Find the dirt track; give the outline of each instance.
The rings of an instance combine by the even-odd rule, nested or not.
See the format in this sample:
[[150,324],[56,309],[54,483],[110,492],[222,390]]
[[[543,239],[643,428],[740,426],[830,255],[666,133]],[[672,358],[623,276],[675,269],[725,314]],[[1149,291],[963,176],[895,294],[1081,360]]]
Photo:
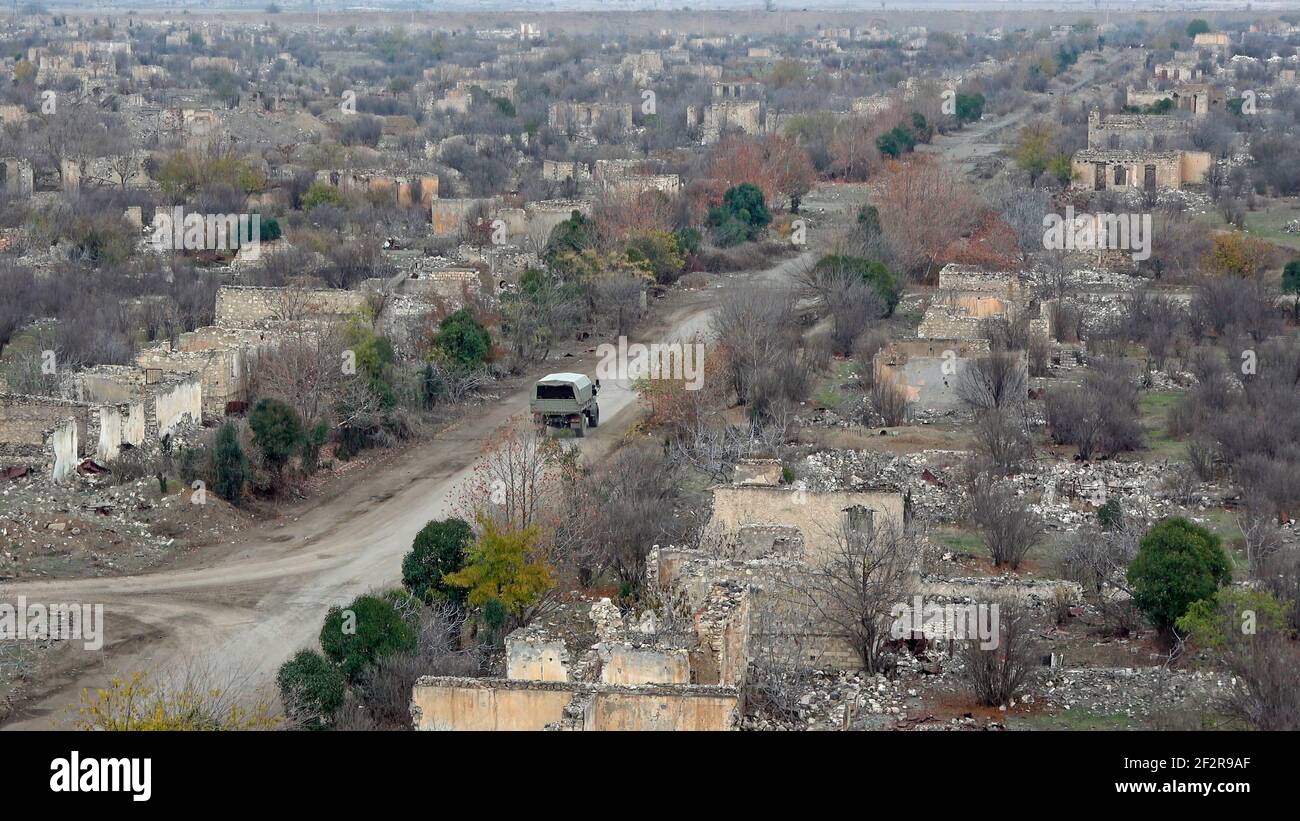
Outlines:
[[[54,671],[33,687],[33,696],[10,717],[4,729],[47,729],[67,727],[82,689],[106,686],[112,676],[144,670],[165,680],[196,674],[233,691],[274,698],[274,671],[298,649],[313,646],[326,610],[365,592],[399,583],[401,562],[419,529],[430,520],[449,515],[492,433],[527,410],[528,390],[518,389],[429,440],[418,444],[361,480],[247,533],[241,541],[178,560],[168,569],[134,576],[9,584],[0,593],[7,601],[21,595],[34,602],[103,603],[105,648],[95,653],[69,648]],[[637,335],[648,341],[686,339],[708,328],[709,304],[717,292],[717,284],[701,291],[676,291],[665,301],[657,321]],[[587,458],[597,458],[613,446],[639,415],[639,400],[626,384],[606,383],[600,395],[601,425],[578,443]],[[791,276],[808,254],[790,258],[769,269],[730,278],[775,281]],[[566,359],[552,370],[594,371],[594,355]]]

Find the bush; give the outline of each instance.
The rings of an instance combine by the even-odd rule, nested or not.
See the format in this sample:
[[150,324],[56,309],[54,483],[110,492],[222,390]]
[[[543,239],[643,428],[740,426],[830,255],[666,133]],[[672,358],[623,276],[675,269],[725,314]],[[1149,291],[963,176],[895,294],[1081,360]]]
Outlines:
[[273,217],[263,217],[259,218],[259,242],[271,242],[280,239],[282,235],[282,230],[278,220]]
[[887,308],[886,316],[891,315],[899,300],[902,293],[897,278],[883,262],[844,254],[829,254],[822,257],[814,267],[813,276],[820,282],[834,281],[847,277],[857,279],[873,288],[885,303]]
[[389,600],[364,594],[355,600],[345,609],[331,606],[319,636],[321,646],[326,656],[337,665],[349,682],[357,682],[380,658],[393,653],[413,650],[416,645],[416,633]]
[[460,365],[471,368],[480,366],[486,361],[491,348],[491,340],[489,332],[473,316],[467,309],[462,308],[451,314],[442,320],[434,344],[453,361]]
[[1097,510],[1097,516],[1098,526],[1104,531],[1113,531],[1123,524],[1123,516],[1119,497],[1112,497],[1100,506]]
[[969,95],[958,93],[955,98],[955,113],[958,123],[974,122],[982,118],[986,101],[983,95],[978,93]]
[[685,263],[683,252],[678,239],[674,234],[660,231],[649,231],[634,238],[627,243],[626,256],[629,262],[653,275],[656,281],[661,284],[670,285],[680,277]]
[[1231,581],[1230,564],[1217,535],[1182,518],[1172,517],[1159,522],[1142,538],[1137,555],[1129,566],[1127,577],[1132,588],[1134,605],[1161,631],[1167,634],[1194,602],[1213,597],[1219,587]]
[[297,726],[309,729],[322,729],[331,725],[336,714],[344,700],[346,685],[343,674],[319,653],[312,650],[302,650],[280,667],[276,679],[282,702],[288,715]]
[[1108,455],[1141,447],[1143,443],[1143,430],[1137,416],[1137,386],[1123,368],[1106,365],[1090,369],[1083,386],[1054,389],[1048,394],[1046,405],[1047,418],[1053,442],[1077,446],[1079,459],[1087,460],[1097,453]]
[[468,545],[473,539],[474,534],[468,523],[456,517],[441,521],[430,521],[416,536],[412,549],[403,560],[402,569],[403,584],[412,594],[429,603],[436,598],[445,598],[457,603],[464,602],[466,593],[464,589],[445,584],[443,579],[446,574],[458,572],[464,566]]
[[239,442],[238,432],[232,423],[227,422],[218,431],[212,457],[212,474],[214,481],[214,491],[222,498],[236,505],[243,499],[244,486],[251,476],[249,463]]
[[267,463],[278,477],[291,456],[301,448],[305,435],[302,423],[296,411],[286,403],[273,399],[262,399],[256,405],[249,418],[249,425],[253,434],[253,439]]
[[756,238],[761,231],[773,220],[761,190],[751,183],[744,183],[726,190],[721,206],[710,209],[708,222],[715,227],[715,241],[721,246],[725,247]]
[[1032,444],[1026,426],[1009,410],[994,408],[975,412],[972,429],[978,452],[1003,473],[1008,475],[1018,472],[1023,462],[1032,455]]
[[908,417],[910,405],[906,388],[898,379],[886,373],[872,384],[872,406],[887,427],[896,427],[904,424]]
[[552,230],[542,254],[542,259],[551,270],[564,267],[562,262],[567,258],[581,254],[585,251],[595,248],[598,240],[598,233],[595,221],[574,209],[569,219],[556,225]]
[[1018,407],[1025,402],[1028,390],[1027,371],[1019,354],[1008,351],[999,351],[975,359],[968,363],[957,378],[955,390],[959,398],[970,407],[979,410],[986,410]]
[[302,197],[302,207],[304,211],[309,211],[321,205],[332,205],[337,206],[343,204],[343,198],[338,189],[324,182],[314,182]]

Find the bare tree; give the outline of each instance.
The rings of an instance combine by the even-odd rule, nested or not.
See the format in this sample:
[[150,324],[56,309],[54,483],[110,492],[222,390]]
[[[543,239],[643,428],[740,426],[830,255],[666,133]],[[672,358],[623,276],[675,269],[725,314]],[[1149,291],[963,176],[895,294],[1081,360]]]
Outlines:
[[1241,719],[1254,729],[1268,731],[1294,731],[1300,729],[1300,688],[1295,686],[1300,679],[1300,646],[1276,630],[1242,642],[1227,654],[1225,665],[1237,680],[1237,686],[1224,702],[1225,712]]
[[894,427],[904,424],[908,417],[910,405],[906,387],[898,378],[889,373],[885,373],[875,380],[872,387],[872,397],[873,407],[883,420],[886,426]]
[[1058,388],[1049,392],[1046,404],[1048,424],[1054,443],[1076,445],[1080,459],[1087,460],[1096,452],[1111,454],[1140,447],[1144,438],[1143,430],[1137,417],[1137,385],[1125,364],[1098,360],[1089,369],[1083,385]]
[[1167,358],[1175,349],[1186,323],[1186,313],[1174,299],[1142,287],[1130,297],[1126,319],[1128,337],[1145,344],[1155,369],[1163,369]]
[[854,341],[874,323],[888,312],[887,305],[873,286],[859,281],[842,280],[827,291],[826,298],[832,324],[832,342],[836,352],[847,354],[852,352]]
[[1016,353],[1003,351],[969,361],[958,377],[955,390],[959,398],[971,407],[983,410],[1019,406],[1027,399],[1027,373],[1024,359]]
[[505,426],[494,435],[465,490],[465,502],[471,514],[486,513],[511,530],[520,530],[540,523],[557,483],[562,448],[556,440],[549,438],[544,431],[518,420]]
[[1041,541],[1044,535],[1042,522],[1010,488],[986,475],[976,477],[972,487],[969,504],[969,517],[981,531],[995,566],[1009,565],[1013,570],[1017,568],[1031,549]]
[[692,517],[679,512],[676,504],[680,489],[677,461],[668,459],[660,447],[642,442],[623,448],[609,458],[598,462],[576,485],[575,510],[561,519],[560,528],[570,530],[576,526],[581,528],[574,550],[592,558],[593,571],[610,570],[627,590],[638,591],[644,581],[646,556],[654,544],[680,543],[690,528]]
[[985,457],[1003,473],[1008,475],[1017,472],[1023,463],[1033,453],[1030,438],[1022,417],[1007,409],[994,408],[976,413],[972,430],[979,453]]
[[333,327],[323,325],[318,329],[296,333],[283,341],[278,347],[263,354],[257,363],[256,378],[258,395],[278,399],[289,404],[298,412],[308,430],[332,418],[341,383],[346,379],[362,379],[361,375],[345,375],[344,344],[340,334]]
[[809,614],[815,629],[846,643],[858,653],[867,672],[874,673],[884,668],[887,642],[891,639],[892,610],[911,593],[911,580],[920,555],[921,544],[917,535],[885,523],[872,528],[857,528],[844,523],[832,532],[833,544],[828,555],[814,565],[791,570],[780,583],[781,599],[795,610]]
[[1005,705],[1019,694],[1026,680],[1036,663],[1036,644],[1031,612],[1016,599],[1008,598],[997,602],[997,641],[995,647],[984,649],[978,640],[969,640],[962,645],[960,656],[963,663],[962,677],[973,695],[980,704],[988,706]]
[[748,285],[729,289],[723,294],[711,320],[712,328],[718,340],[718,347],[726,359],[729,380],[739,402],[743,405],[749,401],[759,375],[791,355],[797,343],[798,331],[792,291],[775,288],[757,288]]

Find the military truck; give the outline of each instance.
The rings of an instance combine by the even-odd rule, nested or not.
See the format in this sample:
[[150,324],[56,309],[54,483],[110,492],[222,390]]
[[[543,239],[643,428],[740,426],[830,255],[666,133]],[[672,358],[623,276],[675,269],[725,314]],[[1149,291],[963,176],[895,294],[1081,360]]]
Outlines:
[[577,437],[584,436],[587,427],[596,428],[599,423],[599,409],[596,399],[599,389],[599,380],[593,381],[583,374],[571,373],[556,373],[545,376],[536,383],[530,402],[530,410],[536,423],[540,426],[572,429]]

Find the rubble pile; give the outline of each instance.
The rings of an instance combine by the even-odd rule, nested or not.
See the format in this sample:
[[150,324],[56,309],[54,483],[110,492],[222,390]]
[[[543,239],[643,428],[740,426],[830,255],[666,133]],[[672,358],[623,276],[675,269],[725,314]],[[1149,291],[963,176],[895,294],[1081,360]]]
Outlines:
[[137,571],[154,563],[183,542],[226,539],[241,526],[239,520],[224,513],[231,508],[209,492],[201,505],[188,491],[159,496],[157,484],[151,477],[119,485],[111,474],[78,477],[76,483],[60,484],[34,471],[18,479],[0,480],[0,579],[28,576],[92,575],[104,576]]
[[1063,668],[1041,671],[1039,681],[1034,688],[1048,706],[1064,710],[1082,710],[1097,714],[1122,714],[1133,718],[1146,717],[1188,704],[1207,704],[1225,695],[1233,684],[1230,676],[1210,671],[1171,671],[1162,667],[1105,669]]

